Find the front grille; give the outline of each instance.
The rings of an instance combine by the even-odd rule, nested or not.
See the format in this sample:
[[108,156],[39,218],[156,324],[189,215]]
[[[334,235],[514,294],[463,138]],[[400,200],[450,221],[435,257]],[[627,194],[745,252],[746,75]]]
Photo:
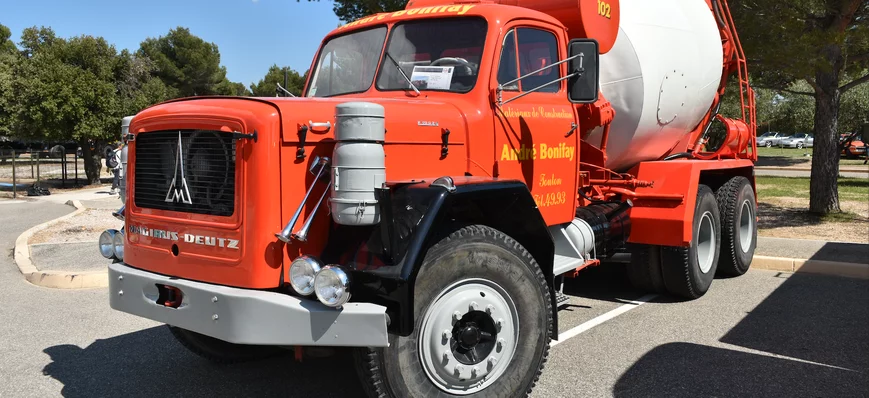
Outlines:
[[[236,143],[231,133],[215,131],[189,130],[141,133],[137,135],[135,142],[134,195],[136,207],[220,216],[232,216],[235,206]],[[182,157],[178,158],[179,138]]]

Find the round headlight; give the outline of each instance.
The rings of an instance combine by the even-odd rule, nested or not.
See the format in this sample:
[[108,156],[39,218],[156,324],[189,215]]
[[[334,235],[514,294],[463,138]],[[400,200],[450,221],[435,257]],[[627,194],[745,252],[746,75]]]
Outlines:
[[296,293],[305,296],[311,295],[314,291],[314,285],[315,277],[322,267],[318,260],[309,256],[300,256],[293,261],[290,267],[290,275],[289,279],[292,287]]
[[118,260],[123,260],[124,254],[124,236],[123,232],[119,232],[114,234],[112,244],[113,242],[113,251]]
[[102,232],[99,238],[98,244],[101,255],[108,259],[114,258],[114,252],[113,245],[114,237],[118,232],[114,230],[107,230]]
[[330,265],[323,268],[317,275],[314,282],[316,295],[320,302],[330,307],[339,307],[349,301],[350,295],[349,287],[350,283],[349,276],[338,266],[334,265]]

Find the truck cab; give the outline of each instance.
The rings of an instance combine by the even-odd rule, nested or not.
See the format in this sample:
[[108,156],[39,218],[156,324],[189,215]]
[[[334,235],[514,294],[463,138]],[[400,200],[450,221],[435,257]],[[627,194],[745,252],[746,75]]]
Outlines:
[[[695,31],[713,48],[701,67],[667,70],[694,55],[691,45],[659,60],[643,40],[644,26],[655,35],[685,41],[695,40],[668,27],[648,28],[647,19],[660,20],[660,10],[643,1],[467,1],[411,0],[405,10],[376,14],[337,28],[323,39],[301,97],[269,98],[217,97],[182,98],[155,105],[137,114],[129,124],[125,205],[117,215],[125,220],[125,230],[103,232],[99,251],[109,260],[110,304],[114,309],[168,324],[176,338],[198,355],[221,362],[257,359],[292,348],[300,358],[306,347],[353,347],[366,390],[372,396],[427,396],[431,393],[491,396],[522,396],[529,392],[542,371],[551,339],[557,339],[560,283],[632,245],[632,279],[639,288],[661,290],[665,278],[671,293],[695,299],[706,293],[729,235],[722,236],[722,220],[748,223],[754,211],[752,176],[753,121],[732,120],[713,114],[733,65],[722,66],[722,36],[731,25],[717,24],[714,15],[727,11],[720,1],[667,2],[684,9],[674,24]],[[701,150],[712,119],[726,123],[727,136],[720,148]],[[744,274],[755,246],[749,235],[735,266],[723,260],[720,268]],[[714,192],[736,196],[721,216]],[[631,5],[630,24],[620,18],[623,4]],[[605,54],[612,52],[609,68],[602,68]],[[673,260],[673,267],[661,267],[661,258]],[[752,234],[753,222],[738,231]],[[740,94],[751,97],[747,84]]]

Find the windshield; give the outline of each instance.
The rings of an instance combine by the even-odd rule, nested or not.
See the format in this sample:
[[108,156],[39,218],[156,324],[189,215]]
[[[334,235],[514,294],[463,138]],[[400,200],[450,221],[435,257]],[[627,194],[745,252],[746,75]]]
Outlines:
[[487,22],[481,18],[466,18],[429,19],[398,24],[393,28],[387,47],[387,55],[381,64],[376,87],[380,90],[412,90],[408,81],[398,70],[397,63],[418,90],[461,92],[469,92],[476,83],[487,30]]
[[344,94],[363,92],[371,86],[385,39],[387,27],[379,27],[337,37],[328,41],[321,52],[319,60],[315,68],[311,86],[308,92],[307,97],[326,97]]
[[801,138],[805,138],[808,136],[804,133],[797,133],[791,138],[795,138],[797,139]]

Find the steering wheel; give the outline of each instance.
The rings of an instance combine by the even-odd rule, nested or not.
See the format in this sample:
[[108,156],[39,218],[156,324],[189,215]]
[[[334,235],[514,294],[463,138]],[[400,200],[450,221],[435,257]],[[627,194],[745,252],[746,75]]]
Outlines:
[[471,63],[466,60],[462,58],[452,57],[444,57],[438,59],[434,61],[429,65],[434,66],[441,66],[445,64],[449,66],[458,66],[455,70],[462,70],[465,72],[464,76],[469,76],[474,74],[474,67]]

